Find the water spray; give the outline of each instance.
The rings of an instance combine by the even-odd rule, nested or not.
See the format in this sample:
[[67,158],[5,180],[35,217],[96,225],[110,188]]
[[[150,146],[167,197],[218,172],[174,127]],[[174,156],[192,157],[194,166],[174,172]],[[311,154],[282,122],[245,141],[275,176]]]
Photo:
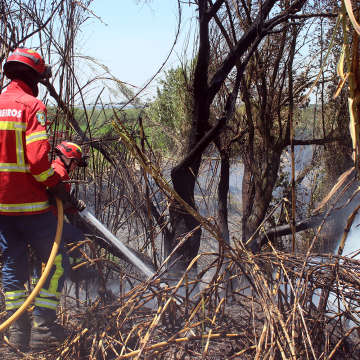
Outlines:
[[155,273],[141,260],[130,250],[125,246],[121,240],[120,240],[114,235],[97,219],[90,213],[85,209],[81,212],[79,212],[80,216],[91,223],[100,231],[105,235],[109,242],[126,256],[132,264],[136,266],[147,278],[153,277]]

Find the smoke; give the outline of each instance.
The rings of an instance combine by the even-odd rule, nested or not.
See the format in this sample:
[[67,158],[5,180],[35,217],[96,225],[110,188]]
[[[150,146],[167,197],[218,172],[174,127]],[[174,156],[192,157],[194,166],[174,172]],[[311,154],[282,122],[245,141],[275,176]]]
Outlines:
[[[358,214],[355,218],[355,219],[351,227],[346,240],[342,255],[344,256],[351,257],[357,260],[360,256],[359,250],[360,248],[360,241],[359,243],[360,235],[360,214]],[[337,244],[335,254],[337,253],[340,244],[341,238],[340,238]]]
[[[360,213],[355,218],[348,234],[342,254],[344,256],[355,259],[360,259],[360,241],[359,243],[360,235]],[[352,308],[352,315],[360,321],[360,317],[357,315],[357,311],[354,311],[355,309],[360,310],[356,303],[355,305],[352,300],[347,299],[339,295],[339,297],[333,293],[330,293],[328,300],[327,308],[327,312],[330,314],[343,312],[347,309]],[[357,326],[351,319],[346,319],[344,324],[346,327],[351,328]],[[320,294],[315,293],[312,300],[315,305],[319,305]],[[340,245],[342,234],[338,240],[335,247],[333,253],[336,254]],[[341,291],[346,293],[346,289],[341,289]]]

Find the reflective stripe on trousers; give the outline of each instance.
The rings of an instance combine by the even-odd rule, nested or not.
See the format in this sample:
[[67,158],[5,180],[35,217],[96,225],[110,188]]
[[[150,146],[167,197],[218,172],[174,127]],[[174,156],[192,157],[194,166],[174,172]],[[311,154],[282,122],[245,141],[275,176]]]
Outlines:
[[[2,233],[0,244],[4,260],[3,279],[4,292],[8,294],[12,292],[20,295],[19,291],[23,292],[25,283],[29,277],[29,261],[27,253],[28,243],[41,263],[47,263],[53,244],[55,237],[57,225],[57,220],[51,211],[42,214],[11,216],[0,215],[0,226]],[[58,252],[54,264],[46,281],[40,293],[35,302],[36,306],[54,309],[58,303],[70,265],[69,258],[64,248],[63,241],[61,240]],[[20,302],[26,297],[20,297],[17,299],[9,299],[8,306],[18,307]]]

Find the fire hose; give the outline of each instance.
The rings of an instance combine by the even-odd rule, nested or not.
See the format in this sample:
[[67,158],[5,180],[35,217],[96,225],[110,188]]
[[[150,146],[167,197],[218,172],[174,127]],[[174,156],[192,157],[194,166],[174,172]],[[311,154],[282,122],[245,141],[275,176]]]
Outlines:
[[138,268],[147,278],[151,278],[154,274],[154,272],[140,259],[124,245],[120,239],[116,238],[116,236],[109,231],[103,224],[90,213],[85,209],[78,214],[87,221],[89,221],[99,230],[105,235],[107,240],[109,241],[111,245],[121,251],[128,258],[130,262]]
[[52,268],[55,258],[57,254],[61,238],[63,226],[63,206],[61,201],[55,196],[58,212],[58,216],[57,229],[54,244],[51,252],[46,266],[37,284],[32,292],[26,300],[16,312],[8,319],[4,323],[0,325],[0,333],[4,331],[26,311],[29,306],[35,299],[45,282]]

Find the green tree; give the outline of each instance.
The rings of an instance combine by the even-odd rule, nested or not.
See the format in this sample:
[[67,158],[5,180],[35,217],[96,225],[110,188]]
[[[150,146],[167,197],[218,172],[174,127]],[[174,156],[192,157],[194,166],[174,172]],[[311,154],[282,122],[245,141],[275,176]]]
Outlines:
[[191,123],[191,116],[193,101],[191,88],[193,69],[193,63],[188,63],[187,66],[174,68],[164,72],[164,78],[159,81],[159,86],[157,89],[157,95],[154,101],[150,106],[147,111],[151,125],[149,128],[150,139],[157,140],[152,142],[153,148],[168,151],[174,149],[174,145],[180,145],[180,149],[184,150],[186,145],[184,141],[188,136]]

